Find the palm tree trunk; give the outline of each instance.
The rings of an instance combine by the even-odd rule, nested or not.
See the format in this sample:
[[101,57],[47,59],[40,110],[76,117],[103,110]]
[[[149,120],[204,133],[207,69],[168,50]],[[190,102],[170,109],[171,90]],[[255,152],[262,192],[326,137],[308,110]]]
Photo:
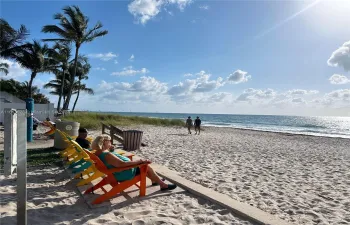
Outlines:
[[71,83],[69,89],[68,95],[66,100],[65,103],[64,109],[67,110],[70,102],[71,97],[73,90],[74,82],[76,74],[77,69],[78,57],[79,47],[81,46],[77,45],[76,46],[75,58],[74,65],[74,74],[71,79]]
[[36,72],[32,72],[28,86],[28,91],[27,96],[28,98],[32,98],[32,87],[33,81],[36,75]]
[[63,94],[64,87],[65,75],[65,71],[63,68],[63,74],[61,84],[61,89],[59,94],[59,98],[58,102],[57,111],[60,112],[61,99]]
[[77,103],[80,93],[81,83],[81,77],[79,77],[78,87],[78,91],[77,96],[74,103],[73,107],[71,111],[73,113],[75,109],[75,107]]

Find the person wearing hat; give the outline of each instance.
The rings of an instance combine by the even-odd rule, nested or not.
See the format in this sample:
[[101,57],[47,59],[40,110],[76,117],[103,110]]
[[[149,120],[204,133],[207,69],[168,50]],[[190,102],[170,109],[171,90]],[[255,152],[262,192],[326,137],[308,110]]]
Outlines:
[[194,134],[197,134],[197,130],[198,132],[198,136],[200,133],[200,129],[201,121],[197,115],[196,121],[195,119],[194,123],[195,127],[195,131],[196,133]]
[[188,129],[188,134],[191,134],[192,120],[190,116],[189,116],[187,120],[186,121],[186,125]]
[[86,128],[79,128],[78,133],[78,138],[77,136],[76,141],[82,148],[89,149],[91,148],[91,143],[86,139],[88,134],[88,132]]

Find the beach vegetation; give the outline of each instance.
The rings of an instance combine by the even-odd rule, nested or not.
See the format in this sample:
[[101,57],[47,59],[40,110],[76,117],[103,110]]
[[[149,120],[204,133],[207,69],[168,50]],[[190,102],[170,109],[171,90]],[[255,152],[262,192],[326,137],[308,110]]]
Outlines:
[[65,115],[62,119],[64,121],[74,121],[79,122],[81,127],[84,127],[88,129],[99,129],[102,127],[102,123],[108,125],[110,124],[116,126],[123,126],[144,125],[167,126],[184,126],[185,124],[183,120],[177,119],[168,119],[154,118],[135,116],[127,116],[116,114],[108,113],[86,112],[76,112]]

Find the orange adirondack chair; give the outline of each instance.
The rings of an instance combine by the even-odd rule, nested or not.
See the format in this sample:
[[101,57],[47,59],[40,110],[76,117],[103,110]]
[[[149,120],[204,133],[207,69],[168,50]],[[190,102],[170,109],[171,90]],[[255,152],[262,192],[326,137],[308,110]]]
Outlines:
[[[148,166],[146,163],[137,165],[120,168],[108,169],[105,165],[99,158],[99,157],[92,153],[84,149],[84,150],[90,157],[94,162],[95,166],[98,170],[106,175],[99,183],[85,191],[84,194],[93,193],[93,191],[100,188],[104,193],[103,195],[95,199],[91,204],[99,204],[113,197],[124,190],[134,185],[138,187],[140,191],[140,196],[146,196],[146,177]],[[140,174],[135,176],[132,180],[129,180],[120,182],[114,177],[113,173],[130,169],[139,167],[140,171]],[[109,191],[107,191],[102,187],[109,184],[113,188]],[[139,181],[141,183],[138,185]]]

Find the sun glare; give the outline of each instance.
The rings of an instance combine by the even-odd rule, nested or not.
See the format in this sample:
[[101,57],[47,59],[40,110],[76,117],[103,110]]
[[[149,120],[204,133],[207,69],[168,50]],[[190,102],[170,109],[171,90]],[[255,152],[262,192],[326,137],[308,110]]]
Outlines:
[[338,32],[342,32],[343,29],[347,28],[350,23],[350,0],[321,0],[316,4],[304,15],[305,19],[305,22],[317,31],[325,34],[330,33]]

